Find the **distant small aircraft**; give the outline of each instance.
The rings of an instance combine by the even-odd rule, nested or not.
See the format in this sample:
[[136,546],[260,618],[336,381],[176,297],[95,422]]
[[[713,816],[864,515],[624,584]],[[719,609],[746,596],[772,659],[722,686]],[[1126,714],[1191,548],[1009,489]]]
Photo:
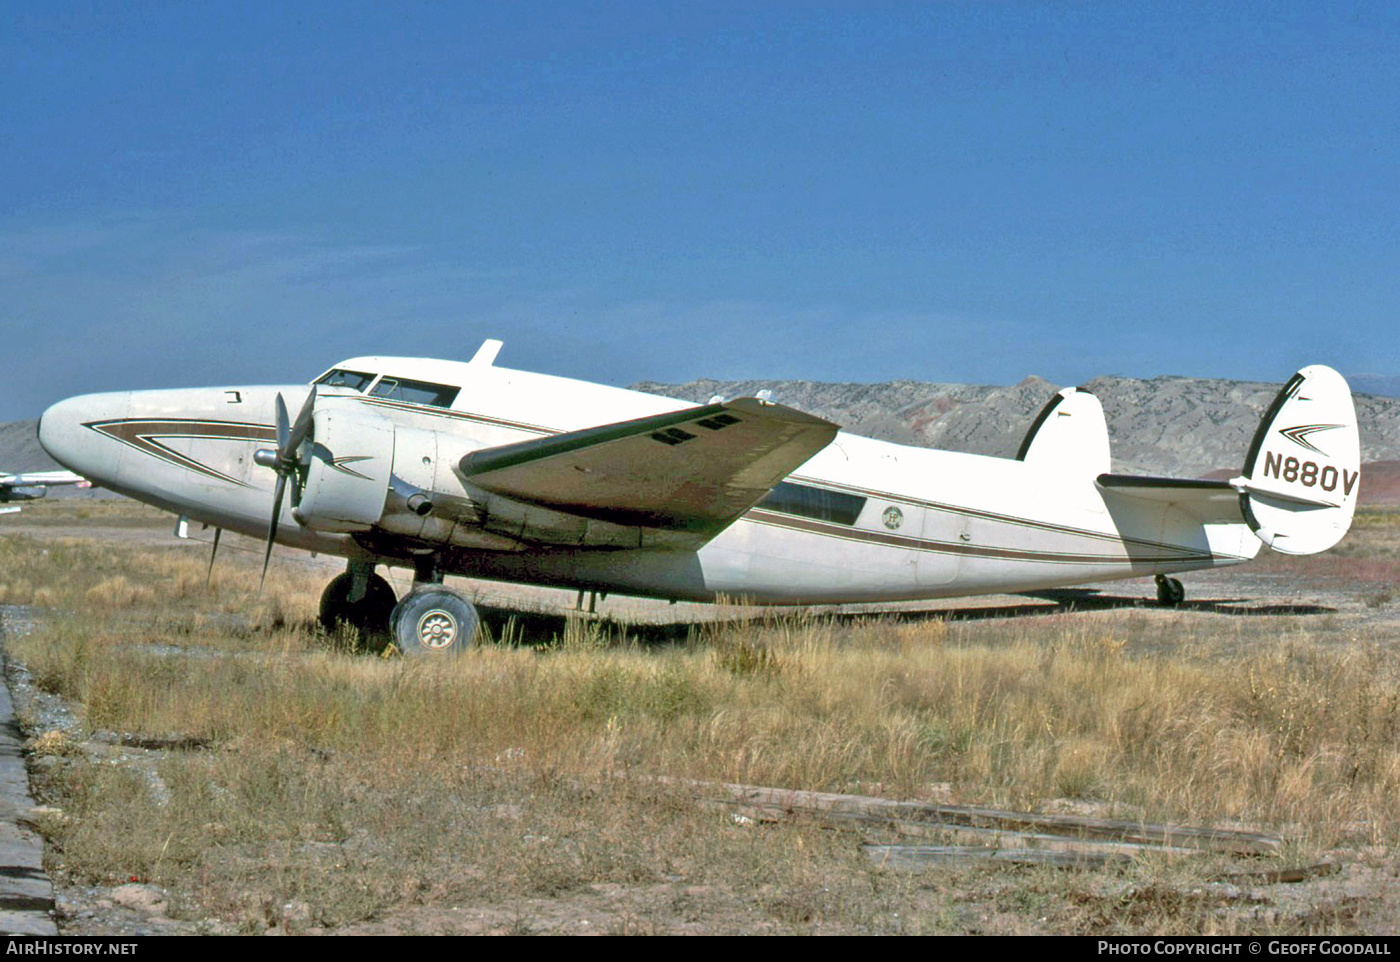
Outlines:
[[[60,462],[111,489],[217,528],[228,528],[267,539],[263,573],[274,542],[347,558],[347,571],[331,582],[321,598],[322,621],[391,631],[404,652],[456,652],[469,643],[478,621],[470,601],[441,583],[447,574],[664,598],[709,601],[722,597],[780,604],[874,602],[1037,590],[1121,578],[1155,576],[1160,602],[1178,604],[1185,594],[1174,573],[1247,562],[1264,544],[1284,553],[1310,554],[1333,546],[1350,527],[1359,490],[1360,456],[1355,411],[1346,381],[1329,367],[1306,366],[1288,381],[1262,419],[1238,476],[1226,482],[1131,476],[1111,472],[1108,431],[1100,402],[1084,389],[1063,389],[1041,410],[1014,460],[916,448],[841,433],[834,423],[762,398],[717,399],[702,405],[494,365],[501,343],[492,339],[469,362],[387,357],[346,359],[309,385],[122,392],[75,397],[47,409],[38,430],[43,447]],[[381,565],[413,567],[415,585],[401,601],[375,569]],[[300,406],[291,419],[285,398]]]
[[[60,485],[74,485],[81,488],[91,487],[91,482],[79,475],[69,471],[49,471],[14,474],[0,472],[0,505],[12,501],[29,501],[46,497],[48,487]],[[0,514],[15,513],[21,511],[20,506],[0,506]]]

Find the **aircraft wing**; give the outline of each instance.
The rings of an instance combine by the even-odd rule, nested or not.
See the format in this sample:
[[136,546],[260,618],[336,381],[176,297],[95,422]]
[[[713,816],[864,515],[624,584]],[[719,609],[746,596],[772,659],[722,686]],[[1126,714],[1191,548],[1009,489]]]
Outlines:
[[714,536],[769,493],[776,484],[832,441],[839,426],[789,407],[754,398],[744,398],[472,452],[459,463],[468,484],[513,500],[611,523]]
[[1104,473],[1097,477],[1098,487],[1107,495],[1169,505],[1195,518],[1202,523],[1246,523],[1240,501],[1240,491],[1228,481],[1165,478]]
[[0,473],[0,486],[9,487],[44,486],[67,485],[71,484],[86,487],[90,486],[90,482],[85,478],[70,471],[59,470],[55,471],[35,472],[16,474]]

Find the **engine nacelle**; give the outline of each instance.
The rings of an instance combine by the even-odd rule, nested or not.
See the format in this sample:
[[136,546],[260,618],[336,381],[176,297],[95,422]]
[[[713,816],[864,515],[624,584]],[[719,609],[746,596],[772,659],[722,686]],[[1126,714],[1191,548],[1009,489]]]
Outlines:
[[468,438],[396,424],[394,462],[386,506],[379,527],[385,531],[436,544],[476,544],[480,542],[479,529],[481,518],[476,505],[462,490],[461,484],[453,472],[453,467],[462,454],[476,444]]
[[689,535],[591,519],[490,494],[461,479],[454,470],[468,451],[480,446],[472,437],[406,425],[326,398],[315,407],[309,447],[301,459],[304,483],[294,514],[299,522],[318,531],[381,534],[414,540],[422,547],[451,545],[489,550],[517,550],[526,543],[619,548],[692,546]]
[[302,456],[304,484],[293,514],[300,523],[318,531],[352,533],[376,530],[433,544],[454,544],[508,548],[515,544],[481,532],[478,507],[463,490],[452,469],[462,455],[476,445],[470,439],[401,424],[327,397],[316,406],[308,450]]
[[305,478],[300,499],[293,512],[299,522],[319,531],[340,532],[365,532],[378,523],[385,512],[386,496],[390,489],[396,446],[395,425],[388,419],[332,405],[318,405],[313,415],[314,423],[309,455],[303,459]]

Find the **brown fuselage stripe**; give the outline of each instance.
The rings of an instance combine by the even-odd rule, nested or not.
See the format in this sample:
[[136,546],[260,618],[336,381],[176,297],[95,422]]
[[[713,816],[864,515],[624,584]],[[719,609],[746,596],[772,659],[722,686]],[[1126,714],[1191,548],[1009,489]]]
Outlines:
[[[792,475],[793,480],[858,494],[866,497],[1010,525],[1165,552],[1149,556],[1036,551],[932,540],[850,527],[753,508],[740,517],[759,524],[794,529],[850,541],[898,547],[935,553],[1000,559],[1075,564],[1193,562],[1220,556],[1178,545],[1115,536],[1108,533],[1070,527],[868,489],[827,480]],[[164,461],[240,486],[248,485],[161,444],[155,437],[276,442],[276,430],[272,425],[195,419],[119,420],[90,423],[86,426]],[[366,403],[417,414],[469,421],[545,435],[565,433],[560,431],[471,413],[376,398],[362,398]]]
[[540,435],[556,435],[564,432],[554,429],[477,414],[470,412],[373,397],[361,397],[362,402],[373,406],[387,408],[413,414],[439,417],[451,420],[465,420],[496,427],[502,427]]
[[828,522],[790,516],[759,510],[750,510],[742,519],[765,525],[798,530],[855,542],[878,544],[934,553],[975,557],[988,559],[1087,565],[1135,563],[1193,563],[1217,557],[1226,558],[1182,546],[1161,546],[1177,553],[1146,556],[1131,554],[1092,554],[1044,551],[986,546],[969,543],[938,541],[847,527]]
[[880,500],[1010,525],[1117,543],[1131,544],[1145,548],[1173,551],[1190,550],[1173,544],[1136,538],[1129,538],[1107,533],[1061,525],[950,504],[919,499],[908,495],[896,494],[857,487],[836,482],[792,475],[789,480],[818,485],[859,494],[875,500]]
[[216,421],[196,419],[118,419],[109,421],[88,422],[85,426],[158,459],[231,484],[247,487],[247,483],[218,471],[203,463],[170,448],[157,439],[227,440],[257,442],[276,442],[276,430],[274,426],[242,422]]

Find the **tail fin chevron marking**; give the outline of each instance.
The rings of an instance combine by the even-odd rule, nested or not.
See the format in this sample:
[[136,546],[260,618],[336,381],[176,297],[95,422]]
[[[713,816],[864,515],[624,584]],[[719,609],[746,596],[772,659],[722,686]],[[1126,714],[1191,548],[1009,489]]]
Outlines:
[[1277,432],[1298,444],[1320,454],[1325,453],[1306,438],[1309,434],[1345,427],[1347,425],[1337,424],[1314,424],[1312,425],[1301,425],[1288,428],[1280,428]]

